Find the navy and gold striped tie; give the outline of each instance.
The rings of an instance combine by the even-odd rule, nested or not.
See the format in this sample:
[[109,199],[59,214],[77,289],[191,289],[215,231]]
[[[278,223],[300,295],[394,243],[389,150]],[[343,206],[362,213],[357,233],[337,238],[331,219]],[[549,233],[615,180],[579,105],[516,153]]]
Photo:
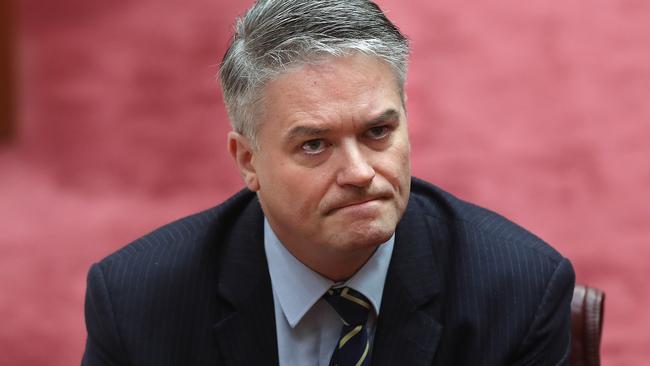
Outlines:
[[330,366],[362,366],[370,364],[369,355],[370,348],[368,336],[368,332],[366,324],[371,307],[370,301],[358,292],[348,287],[342,287],[340,288],[332,288],[324,296],[325,300],[334,308],[343,322],[343,326],[339,340],[334,351],[330,362]]

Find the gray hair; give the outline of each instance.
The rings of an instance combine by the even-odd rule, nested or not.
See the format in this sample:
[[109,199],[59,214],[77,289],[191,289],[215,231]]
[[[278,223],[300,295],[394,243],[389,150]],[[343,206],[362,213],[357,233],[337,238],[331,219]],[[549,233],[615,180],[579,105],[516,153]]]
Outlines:
[[268,81],[286,71],[290,67],[305,64],[326,56],[343,57],[357,52],[376,57],[388,63],[393,70],[402,94],[406,78],[409,49],[408,40],[384,14],[374,2],[366,0],[258,0],[243,16],[237,19],[232,40],[220,66],[220,79],[227,111],[233,130],[247,137],[256,148],[258,102],[262,99],[262,91]]

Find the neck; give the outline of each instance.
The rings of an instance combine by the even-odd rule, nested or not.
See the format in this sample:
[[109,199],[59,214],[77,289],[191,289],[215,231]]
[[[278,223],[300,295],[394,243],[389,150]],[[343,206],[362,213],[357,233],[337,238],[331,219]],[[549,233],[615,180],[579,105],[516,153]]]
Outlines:
[[361,269],[374,253],[377,247],[364,248],[351,252],[340,253],[338,252],[314,253],[314,251],[304,251],[289,245],[285,245],[288,251],[302,263],[314,271],[327,278],[335,282],[340,282],[348,279]]

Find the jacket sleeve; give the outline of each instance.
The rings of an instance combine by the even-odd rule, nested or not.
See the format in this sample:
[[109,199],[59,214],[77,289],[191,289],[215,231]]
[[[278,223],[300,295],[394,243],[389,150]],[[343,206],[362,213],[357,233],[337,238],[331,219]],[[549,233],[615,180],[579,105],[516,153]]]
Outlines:
[[99,264],[94,264],[89,271],[87,282],[87,288],[85,302],[85,314],[87,333],[87,340],[84,354],[81,362],[82,366],[116,366],[127,365],[126,359],[126,355],[122,346],[117,327],[108,289],[105,281],[104,274]]
[[538,307],[533,321],[529,330],[520,347],[515,365],[569,365],[571,342],[571,301],[575,284],[575,275],[571,263],[564,257],[559,263],[547,284],[544,295]]

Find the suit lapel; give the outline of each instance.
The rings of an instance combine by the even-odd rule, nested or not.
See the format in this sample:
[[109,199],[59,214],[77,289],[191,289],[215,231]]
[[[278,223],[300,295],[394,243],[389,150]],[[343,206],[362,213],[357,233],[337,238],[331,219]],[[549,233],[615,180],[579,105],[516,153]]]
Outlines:
[[225,365],[278,365],[277,341],[275,321],[273,295],[263,243],[263,215],[256,196],[242,212],[238,219],[226,224],[230,226],[221,230],[224,234],[219,270],[217,290],[219,294],[217,320],[214,326],[217,344]]
[[373,347],[372,365],[431,365],[442,333],[442,326],[439,321],[441,303],[440,298],[441,284],[439,275],[434,264],[436,260],[432,245],[435,241],[427,222],[417,203],[412,197],[405,213],[397,228],[395,246],[386,281]]

